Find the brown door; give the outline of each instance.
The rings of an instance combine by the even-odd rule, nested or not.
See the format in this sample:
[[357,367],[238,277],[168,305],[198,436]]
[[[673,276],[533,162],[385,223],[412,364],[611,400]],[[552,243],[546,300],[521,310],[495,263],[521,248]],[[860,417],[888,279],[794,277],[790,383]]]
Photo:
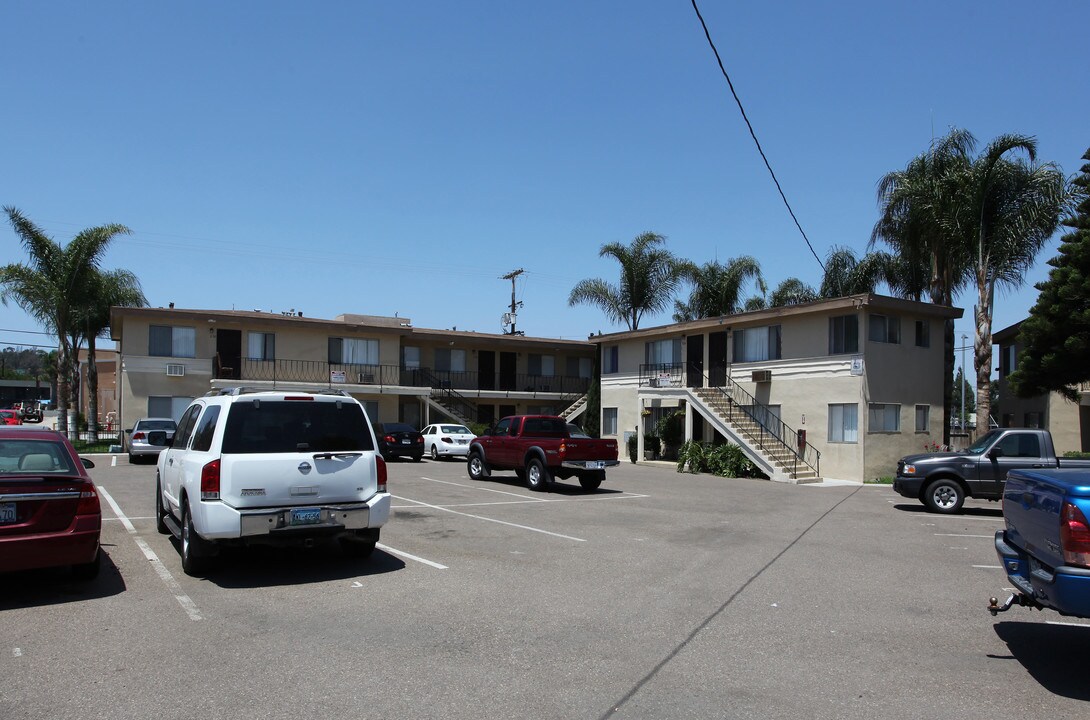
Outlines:
[[241,379],[241,330],[218,329],[216,337],[216,354],[217,358],[216,377],[226,379]]
[[726,385],[727,367],[727,332],[711,332],[708,337],[709,359],[709,365],[708,372],[710,385],[714,387],[722,387]]
[[517,366],[517,357],[515,352],[500,352],[500,390],[516,390],[517,376],[516,370]]
[[491,390],[495,389],[496,374],[495,357],[495,351],[478,351],[478,389],[485,390]]

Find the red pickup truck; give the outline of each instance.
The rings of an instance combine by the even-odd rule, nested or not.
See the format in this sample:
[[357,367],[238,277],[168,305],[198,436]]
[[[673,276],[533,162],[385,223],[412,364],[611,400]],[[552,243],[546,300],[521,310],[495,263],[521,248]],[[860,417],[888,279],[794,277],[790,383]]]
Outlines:
[[578,477],[581,487],[587,491],[597,490],[605,478],[605,468],[618,465],[618,446],[616,440],[571,437],[566,421],[562,417],[538,415],[506,416],[484,434],[473,439],[470,445],[467,464],[469,476],[475,480],[483,479],[496,470],[514,470],[517,476],[524,481],[531,490],[539,491],[546,490],[552,480]]

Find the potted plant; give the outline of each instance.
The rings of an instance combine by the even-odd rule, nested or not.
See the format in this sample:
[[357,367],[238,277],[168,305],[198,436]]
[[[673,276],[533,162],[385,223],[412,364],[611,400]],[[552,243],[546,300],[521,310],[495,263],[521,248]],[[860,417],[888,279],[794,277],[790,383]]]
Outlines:
[[656,425],[656,434],[661,439],[663,456],[667,458],[674,458],[683,438],[684,433],[683,422],[685,413],[677,411],[661,418]]
[[645,432],[644,437],[644,460],[658,460],[661,450],[661,442],[659,436]]

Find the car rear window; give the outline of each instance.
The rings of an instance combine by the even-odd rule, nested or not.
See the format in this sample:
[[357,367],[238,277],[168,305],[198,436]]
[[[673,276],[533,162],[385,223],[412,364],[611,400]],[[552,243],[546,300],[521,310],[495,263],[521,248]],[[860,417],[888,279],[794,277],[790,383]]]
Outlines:
[[71,474],[75,472],[66,447],[61,442],[15,439],[0,439],[0,475],[15,474]]
[[355,402],[306,401],[272,401],[256,399],[233,403],[228,411],[221,452],[243,454],[289,452],[333,452],[374,450],[372,438],[363,409]]
[[137,429],[144,431],[172,431],[176,430],[176,423],[172,420],[145,420],[137,422]]
[[416,432],[415,428],[405,423],[387,423],[383,425],[383,432]]
[[470,431],[466,427],[459,425],[445,425],[441,427],[443,433],[458,434],[470,434]]
[[522,434],[526,436],[549,437],[567,437],[567,425],[565,421],[559,418],[537,417],[529,417],[524,420],[524,425]]

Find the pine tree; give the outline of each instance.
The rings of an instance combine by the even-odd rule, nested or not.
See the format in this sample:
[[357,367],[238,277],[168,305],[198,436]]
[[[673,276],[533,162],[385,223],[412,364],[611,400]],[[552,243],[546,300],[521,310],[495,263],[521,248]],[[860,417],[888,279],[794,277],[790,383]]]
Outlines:
[[[1063,236],[1058,255],[1047,262],[1053,267],[1047,280],[1036,285],[1040,293],[1028,319],[1022,323],[1019,332],[1023,350],[1017,361],[1017,369],[1009,377],[1011,389],[1020,397],[1030,397],[1054,390],[1075,403],[1079,398],[1077,385],[1090,379],[1090,162],[1081,168],[1081,173],[1072,183],[1078,204],[1073,215],[1062,222],[1073,231]],[[1090,161],[1090,148],[1082,158]]]

